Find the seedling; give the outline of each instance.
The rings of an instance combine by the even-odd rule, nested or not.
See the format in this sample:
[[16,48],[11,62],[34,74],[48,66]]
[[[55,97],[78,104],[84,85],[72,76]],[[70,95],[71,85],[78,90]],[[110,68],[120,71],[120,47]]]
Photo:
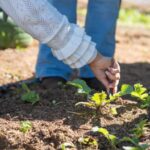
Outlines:
[[29,132],[27,131],[31,130],[32,126],[32,123],[29,121],[21,121],[20,124],[20,131],[24,133]]
[[22,89],[26,92],[21,96],[21,99],[22,101],[32,103],[32,105],[33,105],[39,101],[40,99],[39,94],[34,91],[31,91],[26,84],[23,83],[22,85]]
[[133,144],[135,146],[123,146],[123,149],[126,150],[147,150],[148,147],[149,149],[149,145],[147,144],[140,144],[140,142],[138,138],[134,137],[132,138],[128,137],[125,137],[119,141],[122,142],[129,142]]
[[127,95],[131,95],[133,97],[138,98],[136,99],[140,100],[141,104],[140,105],[141,108],[146,108],[150,107],[150,95],[148,95],[147,90],[144,86],[139,83],[138,84],[134,84],[134,89],[131,85],[127,84],[123,84],[121,88],[121,91],[117,93],[113,94],[115,95],[110,95],[110,101],[113,101],[119,98],[120,97]]
[[[113,94],[115,95],[110,95],[108,99],[106,92],[96,93],[92,96],[91,96],[89,101],[87,102],[78,102],[76,105],[76,106],[81,105],[91,108],[96,110],[96,112],[101,112],[101,109],[104,107],[109,105],[109,104],[117,99],[122,96],[129,94],[131,94],[132,90],[133,92],[133,87],[127,84],[124,84],[123,86],[122,84],[121,91],[118,91],[120,92]],[[117,115],[117,111],[115,107],[113,107],[111,108],[110,106],[110,110],[109,112],[113,115]]]
[[[82,105],[93,109],[96,110],[96,114],[99,115],[97,114],[102,114],[102,108],[103,108],[109,104],[110,102],[111,101],[107,100],[107,94],[104,92],[100,92],[102,93],[96,93],[92,96],[91,97],[89,101],[87,102],[80,102],[76,103],[75,107],[76,106]],[[112,112],[111,107],[109,112]]]
[[138,98],[140,100],[146,100],[147,96],[148,98],[148,93],[146,93],[147,91],[148,90],[144,87],[142,87],[144,86],[139,83],[138,83],[134,85],[134,90],[131,94],[131,96]]
[[149,108],[150,106],[150,94],[146,99],[142,101],[141,108],[145,109],[143,108]]
[[128,95],[132,93],[133,89],[133,87],[131,85],[127,84],[123,84],[121,88],[121,93],[120,91],[121,95],[121,96]]
[[[109,106],[109,112],[111,112],[111,114],[116,115],[117,113],[116,107],[114,107],[110,106],[110,103],[115,101],[116,100],[120,97],[127,95],[131,95],[132,97],[136,97],[137,99],[141,101],[141,107],[144,108],[150,107],[150,96],[147,92],[147,89],[140,84],[139,83],[134,85],[134,87],[128,84],[124,84],[121,86],[121,90],[117,93],[108,96],[106,93],[107,92],[98,92],[92,95],[90,95],[92,90],[88,87],[87,87],[85,82],[81,80],[75,80],[74,82],[69,85],[72,85],[78,88],[78,92],[87,94],[89,99],[87,102],[79,102],[75,105],[77,106],[82,105],[93,109],[96,110],[96,115],[99,114],[103,114],[102,111],[105,106]],[[102,134],[108,140],[112,147],[112,149],[117,149],[116,146],[119,142],[128,142],[132,144],[134,146],[124,146],[123,149],[126,150],[147,150],[147,147],[148,149],[150,145],[146,144],[141,144],[140,142],[140,138],[144,135],[144,131],[146,128],[147,124],[147,120],[142,120],[141,122],[136,125],[136,126],[132,131],[132,136],[130,137],[125,137],[118,142],[117,139],[118,138],[114,135],[110,134],[108,130],[104,128],[95,127],[93,128],[92,129],[93,132],[98,132]],[[87,137],[83,138],[80,138],[81,143],[86,145],[87,144],[93,144],[89,142],[91,140]]]
[[123,150],[147,150],[147,147],[148,149],[150,145],[146,144],[140,144],[140,139],[144,134],[144,129],[145,131],[147,124],[148,126],[147,120],[144,120],[140,121],[132,131],[132,137],[125,137],[119,141],[122,142],[129,142],[133,144],[135,146],[131,147],[133,146],[126,146],[122,147],[125,149]]
[[142,86],[140,83],[134,85],[134,90],[131,94],[131,96],[137,98],[139,101],[140,99],[141,105],[140,104],[141,108],[146,108],[150,107],[150,94],[149,96],[147,90],[144,86],[143,88],[143,84]]
[[110,101],[113,101],[119,98],[120,97],[131,94],[133,90],[133,87],[131,85],[127,84],[123,84],[121,87],[121,91],[118,91],[120,92],[113,94],[115,95],[110,95]]
[[79,79],[75,79],[75,80],[67,82],[68,85],[71,85],[77,88],[78,88],[78,93],[85,94],[89,95],[91,93],[92,89],[88,86],[84,80]]
[[83,145],[90,146],[98,147],[98,143],[97,140],[89,136],[85,136],[87,137],[80,137],[78,140],[79,143]]
[[114,135],[110,134],[108,130],[104,128],[100,128],[96,126],[97,127],[93,127],[92,130],[93,132],[97,132],[103,135],[108,141],[111,145],[113,149],[118,149],[116,147],[117,141],[117,137]]
[[140,121],[133,130],[130,131],[132,132],[134,137],[139,138],[141,138],[144,134],[145,129],[148,129],[145,127],[149,124],[148,123],[147,121],[149,121],[145,119],[145,120]]

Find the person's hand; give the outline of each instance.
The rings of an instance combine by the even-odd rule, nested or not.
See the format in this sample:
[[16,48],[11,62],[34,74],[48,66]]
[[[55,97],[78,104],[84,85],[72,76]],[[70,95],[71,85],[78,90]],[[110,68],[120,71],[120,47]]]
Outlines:
[[105,87],[106,87],[107,91],[110,91],[110,89],[113,89],[113,93],[117,92],[117,87],[119,82],[120,76],[120,67],[118,63],[111,58],[102,56],[101,54],[97,54],[96,58],[92,61],[89,65],[91,68],[97,79],[102,82]]

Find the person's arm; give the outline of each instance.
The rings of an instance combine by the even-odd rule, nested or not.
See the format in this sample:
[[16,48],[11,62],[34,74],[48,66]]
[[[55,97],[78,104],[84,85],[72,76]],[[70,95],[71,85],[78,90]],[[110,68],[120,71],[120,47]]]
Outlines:
[[[58,59],[69,65],[70,67],[75,68],[79,68],[87,64],[89,64],[96,76],[105,86],[105,87],[110,89],[109,80],[107,80],[105,71],[111,64],[111,58],[106,58],[101,55],[97,53],[97,51],[95,47],[95,43],[91,41],[91,38],[85,33],[84,29],[74,24],[69,23],[67,18],[60,13],[46,0],[0,0],[0,7],[10,16],[11,16],[14,21],[27,32],[42,43],[46,44],[52,48],[53,55]],[[114,83],[116,83],[116,79],[117,73],[112,75],[114,78]],[[98,76],[101,75],[102,77]]]
[[21,27],[27,32],[37,39],[42,43],[44,43],[48,45],[48,46],[52,48],[53,55],[57,57],[57,58],[70,66],[70,67],[75,68],[79,68],[89,63],[95,58],[97,54],[97,50],[95,48],[95,44],[92,42],[90,37],[86,35],[84,29],[74,24],[70,24],[65,16],[60,13],[46,0],[0,0],[0,7],[2,7],[7,14]]

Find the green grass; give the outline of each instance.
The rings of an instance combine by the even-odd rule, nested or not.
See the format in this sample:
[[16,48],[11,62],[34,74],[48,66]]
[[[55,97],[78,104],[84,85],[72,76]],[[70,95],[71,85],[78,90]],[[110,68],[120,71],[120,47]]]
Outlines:
[[[150,28],[150,13],[146,13],[148,14],[138,11],[140,10],[134,9],[121,9],[119,14],[119,18],[118,20],[119,24],[123,25],[132,26],[141,26],[143,27]],[[83,8],[78,10],[78,15],[83,16],[85,16],[87,11],[86,12],[86,8]]]
[[124,24],[122,25],[127,25],[131,26],[136,25],[150,28],[150,12],[149,14],[145,14],[145,13],[138,11],[140,10],[132,9],[122,9],[120,10],[119,19],[119,23]]

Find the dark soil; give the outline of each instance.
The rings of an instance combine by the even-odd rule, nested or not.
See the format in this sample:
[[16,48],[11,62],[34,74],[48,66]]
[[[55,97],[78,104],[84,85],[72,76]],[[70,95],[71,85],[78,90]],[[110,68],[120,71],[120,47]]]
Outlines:
[[[51,90],[41,89],[40,84],[36,84],[29,87],[34,90],[40,95],[40,101],[37,105],[32,105],[28,103],[24,103],[21,99],[23,92],[21,88],[12,88],[7,94],[3,95],[0,99],[0,150],[9,149],[42,150],[49,150],[58,149],[61,144],[65,142],[72,143],[77,147],[73,149],[86,150],[92,150],[96,149],[107,150],[111,150],[112,148],[104,137],[100,135],[95,135],[90,132],[91,128],[94,126],[100,125],[108,129],[110,133],[115,135],[119,138],[129,135],[129,130],[133,128],[140,121],[144,119],[150,119],[148,116],[150,115],[148,111],[139,109],[137,102],[125,99],[120,99],[114,104],[117,106],[119,114],[115,117],[108,115],[99,116],[100,120],[99,123],[93,114],[95,111],[81,107],[77,108],[76,109],[75,104],[80,101],[85,101],[87,100],[85,95],[80,95],[76,93],[76,90],[71,87],[60,85],[57,89]],[[84,146],[78,143],[78,139],[83,136],[88,136],[86,135],[93,137],[99,141],[99,147],[97,148]],[[23,133],[19,130],[20,126],[20,120],[30,120],[33,125],[32,129],[27,133]],[[147,133],[143,138],[145,143],[150,143],[150,133]],[[118,149],[122,149],[122,145],[118,145]]]

